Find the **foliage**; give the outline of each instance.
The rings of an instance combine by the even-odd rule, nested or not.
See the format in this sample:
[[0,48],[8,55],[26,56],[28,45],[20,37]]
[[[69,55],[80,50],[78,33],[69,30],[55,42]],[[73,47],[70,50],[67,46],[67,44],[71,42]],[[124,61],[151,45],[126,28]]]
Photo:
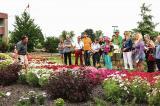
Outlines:
[[61,39],[65,40],[67,35],[68,35],[72,38],[75,36],[74,31],[64,31],[66,30],[62,31],[62,32],[60,36]]
[[27,94],[21,97],[20,98],[16,105],[17,106],[33,106],[31,105],[36,104],[37,106],[44,105],[45,100],[46,96],[46,94],[44,93],[38,93],[34,91],[29,91]]
[[10,42],[14,44],[21,40],[21,37],[25,35],[27,35],[29,37],[28,50],[28,51],[32,51],[34,50],[34,46],[35,48],[39,43],[43,45],[44,41],[44,37],[41,30],[39,26],[34,23],[34,19],[31,19],[30,14],[26,12],[23,12],[21,16],[16,16],[15,18],[15,22],[14,26],[15,28],[13,32],[11,32],[11,40]]
[[107,103],[103,100],[98,98],[94,98],[94,100],[96,104],[96,106],[106,106]]
[[46,51],[52,53],[56,53],[57,51],[59,40],[58,38],[53,36],[54,37],[47,37],[45,43],[44,44]]
[[26,80],[26,75],[24,71],[23,73],[23,70],[19,72],[18,83],[22,84],[26,84],[27,83]]
[[64,106],[64,102],[65,103],[63,99],[61,98],[57,98],[59,99],[54,100],[54,104],[53,105],[55,104],[57,106]]
[[103,35],[103,31],[102,30],[98,30],[96,31],[95,32],[95,37],[98,38]]
[[[1,42],[0,45],[0,50],[3,54],[4,53],[8,51],[8,46],[7,42],[2,39],[2,41],[0,41]],[[1,36],[0,38],[1,40]]]
[[157,89],[158,88],[153,88],[151,93],[148,94],[148,102],[150,106],[160,106],[160,101],[159,103],[160,97],[160,89],[159,88]]
[[56,72],[49,80],[49,82],[46,88],[47,92],[50,96],[50,97],[54,99],[58,98],[62,98],[67,99],[71,102],[78,102],[87,101],[90,97],[91,91],[93,87],[92,83],[91,85],[91,80],[87,77],[86,76],[87,72],[86,72],[82,70],[63,70],[65,71]]
[[83,33],[82,31],[82,35],[85,33],[87,33],[88,37],[90,37],[92,41],[94,41],[96,37],[94,33],[93,29],[86,29]]
[[12,63],[13,63],[13,62],[12,58],[8,55],[3,53],[0,53],[0,69],[9,65]]
[[26,80],[29,85],[34,86],[39,86],[39,80],[35,73],[29,72],[26,74]]
[[105,79],[103,83],[103,87],[105,94],[105,95],[107,99],[108,100],[114,103],[121,103],[130,102],[132,99],[132,95],[130,93],[129,86],[129,82],[126,80],[122,80],[122,78],[120,77],[113,77]]
[[153,22],[153,20],[152,22],[153,17],[154,16],[150,15],[151,10],[150,7],[151,5],[146,6],[146,4],[144,3],[141,8],[141,12],[140,16],[142,17],[142,21],[138,22],[138,27],[132,30],[135,32],[139,32],[143,34],[142,35],[148,34],[152,36],[157,36],[159,32],[155,31],[155,27],[159,24]]
[[136,76],[133,80],[133,81],[130,86],[131,87],[131,91],[133,95],[136,99],[136,103],[147,103],[147,92],[151,91],[150,90],[150,85],[147,81],[142,79],[143,78],[137,77]]
[[50,76],[52,72],[51,70],[43,69],[38,69],[32,68],[28,70],[27,73],[25,73],[21,72],[19,75],[19,82],[22,82],[24,80],[23,84],[25,82],[27,82],[29,85],[34,86],[39,86],[44,87],[47,83],[48,85],[48,81]]
[[21,69],[22,68],[19,64],[15,63],[13,64],[11,64],[6,67],[1,69],[0,72],[0,85],[8,85],[14,83],[18,80],[18,73]]

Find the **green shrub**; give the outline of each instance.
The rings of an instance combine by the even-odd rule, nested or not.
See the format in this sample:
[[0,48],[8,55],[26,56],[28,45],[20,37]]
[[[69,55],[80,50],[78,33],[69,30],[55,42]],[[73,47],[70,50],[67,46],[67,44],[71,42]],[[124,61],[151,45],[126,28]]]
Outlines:
[[145,80],[139,77],[135,77],[132,82],[131,86],[129,87],[131,87],[131,91],[133,95],[136,99],[136,103],[146,103],[147,101],[147,94],[150,90],[150,86],[149,82],[148,82]]
[[19,83],[24,84],[28,83],[26,81],[26,74],[21,71],[22,72],[19,72],[18,84]]
[[29,85],[34,86],[39,86],[39,80],[36,74],[32,72],[28,72],[26,75],[26,80]]
[[118,82],[111,79],[107,79],[109,80],[105,80],[103,84],[103,87],[105,95],[107,99],[108,100],[115,103],[116,101],[117,103],[117,101],[120,97],[121,93],[120,95],[120,90],[121,90],[118,83],[116,83]]
[[36,95],[36,103],[39,105],[43,105],[45,102],[45,98],[43,94],[40,94]]
[[4,53],[0,53],[0,69],[1,69],[8,66],[9,65],[13,63],[13,62],[12,58],[8,55]]
[[48,84],[48,80],[50,80],[46,77],[40,77],[39,80],[39,84],[42,88],[43,87]]
[[160,98],[160,89],[154,88],[153,88],[151,93],[148,94],[148,102],[150,106],[160,106],[160,100],[159,102]]
[[29,91],[28,93],[21,97],[20,96],[19,102],[18,100],[16,106],[32,106],[34,103],[35,106],[39,106],[44,105],[45,100],[46,96],[46,94],[44,93],[37,93],[34,91]]
[[64,102],[65,103],[63,99],[61,98],[57,98],[59,99],[54,100],[54,102],[53,106],[55,105],[58,106],[64,106]]

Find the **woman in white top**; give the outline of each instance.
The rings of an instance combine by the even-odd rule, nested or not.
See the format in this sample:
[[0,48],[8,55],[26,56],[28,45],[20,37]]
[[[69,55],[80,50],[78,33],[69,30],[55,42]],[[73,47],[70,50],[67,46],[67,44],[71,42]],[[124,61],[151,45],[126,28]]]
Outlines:
[[78,59],[80,56],[80,64],[82,67],[83,63],[83,58],[82,54],[83,46],[84,46],[82,40],[81,42],[81,38],[82,37],[78,36],[77,41],[74,46],[75,50],[75,65],[78,65]]
[[101,47],[99,43],[99,40],[97,38],[94,43],[92,43],[91,47],[93,54],[92,58],[93,60],[93,66],[99,66],[100,60],[100,56],[99,51]]

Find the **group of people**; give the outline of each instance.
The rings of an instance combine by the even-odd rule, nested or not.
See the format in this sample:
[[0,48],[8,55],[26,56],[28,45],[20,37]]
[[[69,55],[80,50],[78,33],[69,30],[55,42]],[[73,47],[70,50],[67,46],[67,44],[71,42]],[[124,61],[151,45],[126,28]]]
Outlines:
[[[150,35],[144,35],[143,37],[141,33],[136,33],[133,37],[130,31],[125,31],[124,33],[124,37],[123,39],[120,35],[119,30],[116,30],[113,35],[112,38],[100,36],[101,37],[94,39],[96,40],[92,42],[92,41],[87,34],[88,33],[84,33],[83,36],[78,36],[77,38],[77,42],[73,43],[68,35],[66,36],[66,40],[61,40],[58,46],[59,53],[60,53],[62,58],[62,62],[67,65],[71,65],[72,65],[71,54],[74,53],[75,59],[75,65],[81,65],[90,66],[91,64],[90,58],[91,59],[92,57],[93,66],[97,67],[101,67],[103,65],[108,69],[123,69],[123,63],[124,65],[124,69],[129,70],[133,70],[133,69],[141,71],[144,71],[145,60],[147,64],[147,68],[148,72],[153,72],[157,69],[158,70],[160,70],[160,36],[157,37],[156,41],[153,41],[150,37]],[[78,64],[78,59],[80,59],[80,64]],[[68,63],[67,59],[68,61],[69,59],[69,64]],[[100,59],[101,60],[103,61],[101,63]]]

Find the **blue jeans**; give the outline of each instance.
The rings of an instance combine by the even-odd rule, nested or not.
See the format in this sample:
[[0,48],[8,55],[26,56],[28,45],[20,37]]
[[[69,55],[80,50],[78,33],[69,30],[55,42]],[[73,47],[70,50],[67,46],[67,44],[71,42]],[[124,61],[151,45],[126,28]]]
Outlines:
[[86,50],[84,52],[84,56],[85,64],[86,66],[90,66],[90,51]]
[[112,69],[112,64],[111,57],[109,55],[105,54],[104,56],[105,66],[107,69]]

